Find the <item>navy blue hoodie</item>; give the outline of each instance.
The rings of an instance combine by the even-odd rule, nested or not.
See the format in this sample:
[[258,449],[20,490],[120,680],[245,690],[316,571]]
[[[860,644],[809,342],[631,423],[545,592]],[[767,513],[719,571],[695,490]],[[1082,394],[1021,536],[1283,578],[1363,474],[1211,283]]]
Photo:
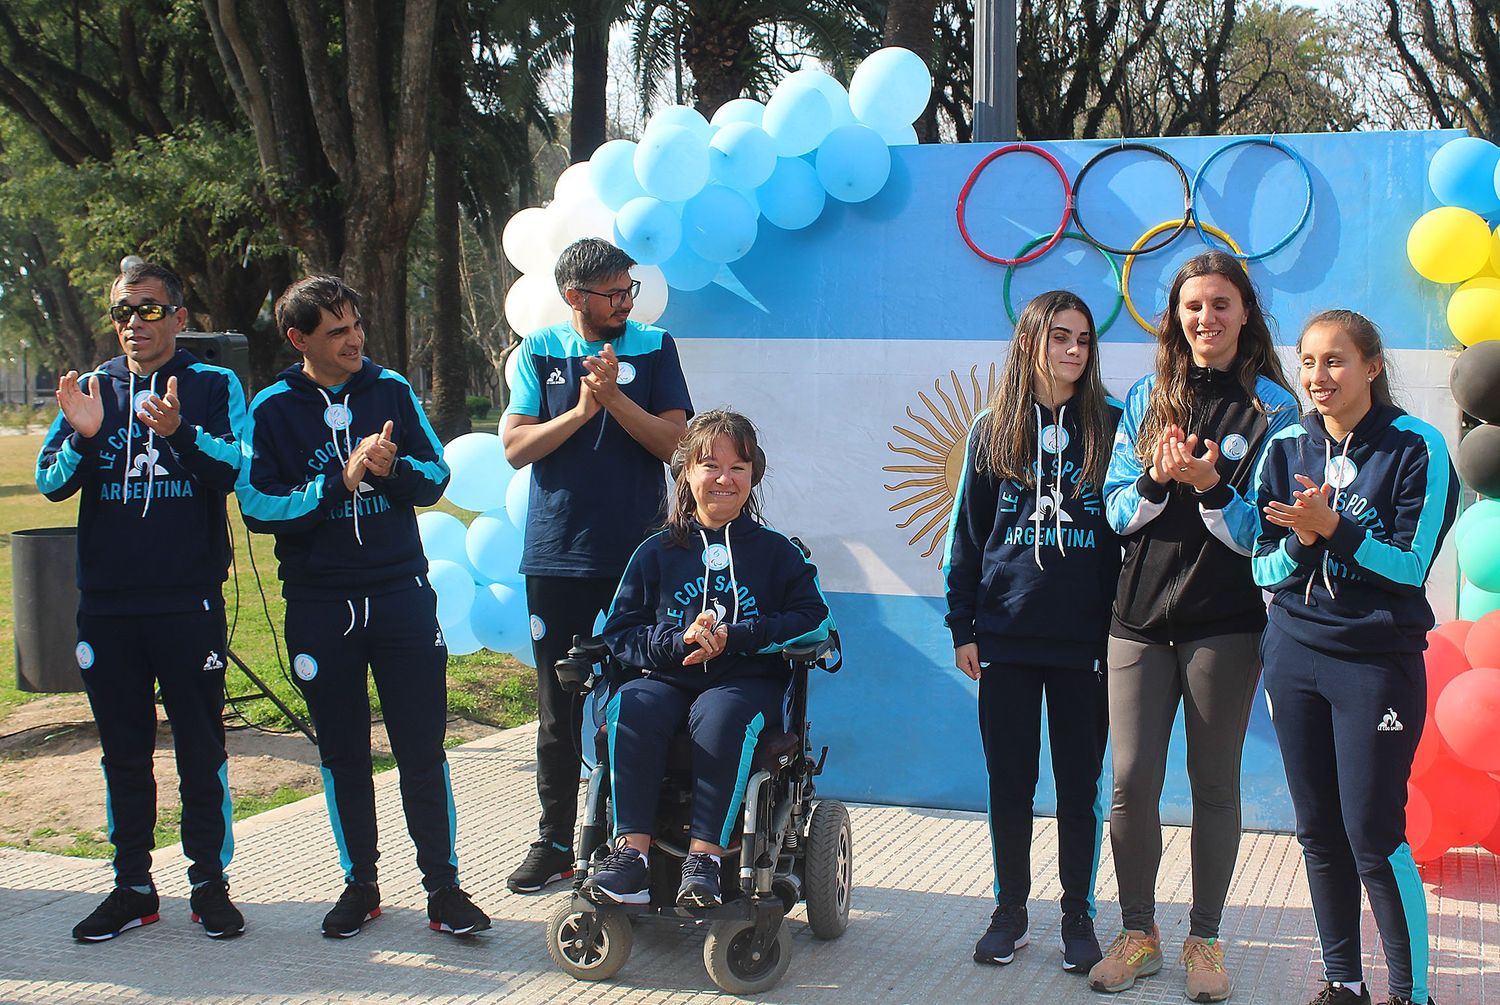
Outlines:
[[[1268,617],[1275,626],[1308,647],[1339,656],[1423,651],[1434,619],[1423,588],[1433,560],[1455,518],[1460,486],[1442,436],[1434,427],[1394,406],[1375,405],[1340,444],[1331,440],[1320,414],[1314,411],[1274,436],[1256,472],[1256,513],[1261,517],[1253,569],[1256,583],[1274,594]],[[1336,495],[1329,501],[1341,519],[1333,537],[1304,547],[1292,531],[1266,521],[1262,508],[1272,501],[1290,503],[1301,486],[1294,478],[1298,473],[1334,487]]]
[[[285,598],[341,599],[392,592],[423,582],[428,569],[417,527],[415,507],[435,504],[442,495],[451,474],[442,459],[442,448],[406,378],[365,358],[361,369],[338,388],[325,388],[308,378],[299,363],[288,368],[253,400],[245,434],[246,456],[237,487],[242,512],[251,530],[274,534]],[[352,494],[341,476],[347,457],[363,437],[379,432],[389,419],[398,456],[388,478],[368,474]]]
[[[672,545],[668,530],[646,538],[629,560],[603,628],[609,651],[625,665],[649,671],[652,675],[699,690],[730,678],[785,675],[788,665],[776,654],[790,645],[826,640],[834,625],[816,578],[816,568],[786,536],[742,515],[720,529],[706,529],[694,521],[687,547]],[[682,632],[704,610],[713,611],[728,631],[724,654],[705,663],[683,667],[683,659],[698,646],[684,646]]]
[[[245,421],[245,398],[238,378],[229,370],[199,362],[191,353],[180,349],[150,377],[134,375],[121,355],[79,378],[83,389],[97,375],[104,422],[94,437],[81,437],[59,411],[37,460],[35,478],[38,489],[54,502],[80,491],[77,576],[82,612],[109,615],[168,613],[222,608],[222,589],[231,559],[225,503],[240,468],[240,433]],[[131,405],[153,392],[164,397],[168,378],[176,376],[182,424],[170,437],[159,437],[138,419]]]
[[[1033,414],[1045,464],[1032,463],[1045,473],[1029,487],[978,468],[978,454],[994,415],[986,409],[971,424],[948,533],[944,563],[949,625],[955,647],[978,642],[980,662],[1094,669],[1103,666],[1113,599],[1121,563],[1121,543],[1107,521],[1099,487],[1081,480],[1085,464],[1084,443],[1074,412],[1062,405],[1059,422],[1033,402]],[[1106,436],[1112,439],[1122,411],[1112,402]]]

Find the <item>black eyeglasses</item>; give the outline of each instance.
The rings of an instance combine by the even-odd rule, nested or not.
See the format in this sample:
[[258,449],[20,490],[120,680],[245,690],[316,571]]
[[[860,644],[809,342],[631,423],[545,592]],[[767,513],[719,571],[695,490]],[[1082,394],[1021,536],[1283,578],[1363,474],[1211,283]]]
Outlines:
[[578,287],[574,288],[584,293],[606,297],[611,307],[617,309],[625,305],[627,298],[632,301],[638,296],[642,285],[640,281],[633,281],[629,288],[610,292],[604,292]]
[[159,321],[169,313],[173,313],[181,308],[177,305],[164,305],[153,303],[144,303],[139,305],[121,304],[112,306],[109,310],[109,314],[114,322],[122,325],[127,323],[133,314],[139,316],[143,321],[150,322]]

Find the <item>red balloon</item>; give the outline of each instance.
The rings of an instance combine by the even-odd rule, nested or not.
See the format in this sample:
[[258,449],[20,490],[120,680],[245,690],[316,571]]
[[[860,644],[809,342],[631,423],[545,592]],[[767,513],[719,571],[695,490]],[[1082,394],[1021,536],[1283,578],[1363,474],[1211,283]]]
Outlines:
[[1490,833],[1500,816],[1500,789],[1487,774],[1466,767],[1455,761],[1442,759],[1422,777],[1419,787],[1430,802],[1437,827],[1445,826],[1452,834],[1451,847],[1467,847]]
[[1475,622],[1471,620],[1456,619],[1445,623],[1434,628],[1431,633],[1447,638],[1462,650],[1470,630]]
[[1406,830],[1407,840],[1415,862],[1424,863],[1438,859],[1453,845],[1454,833],[1450,824],[1435,813],[1428,797],[1417,784],[1409,783],[1406,811],[1407,826]]
[[[1479,843],[1493,854],[1500,855],[1500,820],[1497,820],[1496,825],[1487,836],[1481,839]],[[1407,832],[1410,833],[1410,827]]]
[[1474,623],[1463,643],[1464,652],[1471,666],[1491,667],[1500,666],[1500,611],[1492,611]]
[[1449,639],[1430,631],[1427,638],[1429,645],[1424,655],[1427,678],[1427,715],[1430,723],[1437,702],[1438,696],[1450,681],[1471,667],[1465,652]]
[[1414,753],[1410,776],[1414,781],[1426,774],[1440,759],[1453,757],[1452,753],[1447,747],[1435,722],[1429,717],[1425,724],[1421,739]]
[[1500,771],[1500,668],[1484,667],[1465,672],[1450,681],[1438,701],[1434,716],[1443,740],[1459,762],[1472,769],[1485,772]]

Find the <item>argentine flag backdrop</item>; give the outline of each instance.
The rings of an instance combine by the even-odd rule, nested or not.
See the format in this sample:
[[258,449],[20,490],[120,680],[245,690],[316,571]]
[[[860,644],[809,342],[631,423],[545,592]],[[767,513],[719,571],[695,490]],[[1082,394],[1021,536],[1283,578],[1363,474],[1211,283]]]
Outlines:
[[[677,338],[696,407],[732,406],[759,423],[770,466],[763,488],[769,522],[807,542],[841,631],[847,660],[841,673],[812,681],[814,743],[831,747],[820,792],[858,800],[980,810],[987,799],[976,718],[976,685],[954,668],[939,565],[967,424],[982,407],[1012,334],[1002,291],[1007,270],[970,250],[956,225],[955,202],[969,175],[995,145],[896,146],[887,187],[867,203],[848,205],[830,199],[821,219],[804,231],[784,232],[764,222],[751,252],[705,290],[674,294],[661,323]],[[1227,233],[1249,255],[1271,247],[1298,223],[1310,181],[1312,198],[1308,221],[1282,249],[1249,265],[1288,362],[1301,323],[1315,311],[1340,306],[1367,313],[1383,329],[1402,403],[1456,442],[1459,414],[1446,388],[1454,343],[1443,321],[1445,293],[1413,272],[1404,254],[1407,229],[1436,200],[1426,185],[1427,163],[1454,131],[1282,136],[1307,167],[1265,144],[1240,144],[1214,158],[1195,195],[1201,220]],[[1120,297],[1110,265],[1096,248],[1071,237],[1014,273],[1010,293],[1016,312],[1035,294],[1061,286],[1086,298],[1103,333],[1098,345],[1107,386],[1118,398],[1151,367],[1155,339],[1125,309],[1103,330]],[[995,257],[1014,258],[1028,241],[1056,230],[1064,201],[1058,173],[1043,158],[1022,151],[998,157],[981,172],[968,197],[966,219],[973,242]],[[1184,186],[1167,160],[1124,149],[1091,168],[1076,198],[1086,227],[1101,243],[1127,249],[1154,226],[1183,218]],[[1265,703],[1257,701],[1243,762],[1245,826],[1291,830],[1294,819]],[[1164,310],[1167,284],[1182,262],[1205,247],[1191,226],[1164,249],[1134,259],[1128,277],[1131,303],[1149,321]],[[1186,824],[1191,811],[1179,719],[1164,799],[1164,819]],[[1233,136],[1151,140],[1181,163],[1189,178]],[[1445,547],[1428,588],[1439,621],[1454,616],[1457,568]],[[1044,143],[1073,181],[1090,158],[1119,141]],[[1054,800],[1045,748],[1036,809],[1051,813]]]

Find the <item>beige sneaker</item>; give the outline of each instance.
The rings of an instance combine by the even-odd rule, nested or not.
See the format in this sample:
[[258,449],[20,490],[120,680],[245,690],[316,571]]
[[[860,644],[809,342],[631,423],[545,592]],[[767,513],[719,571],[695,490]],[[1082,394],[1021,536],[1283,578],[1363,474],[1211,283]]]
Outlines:
[[1154,926],[1152,931],[1123,930],[1112,943],[1102,960],[1093,966],[1089,973],[1089,983],[1092,990],[1108,993],[1117,993],[1131,988],[1137,979],[1157,973],[1161,968],[1163,960],[1158,927]]
[[1207,940],[1190,935],[1184,942],[1182,959],[1186,972],[1186,996],[1189,1001],[1204,1003],[1224,1001],[1230,997],[1232,984],[1224,965],[1224,951],[1218,940]]

